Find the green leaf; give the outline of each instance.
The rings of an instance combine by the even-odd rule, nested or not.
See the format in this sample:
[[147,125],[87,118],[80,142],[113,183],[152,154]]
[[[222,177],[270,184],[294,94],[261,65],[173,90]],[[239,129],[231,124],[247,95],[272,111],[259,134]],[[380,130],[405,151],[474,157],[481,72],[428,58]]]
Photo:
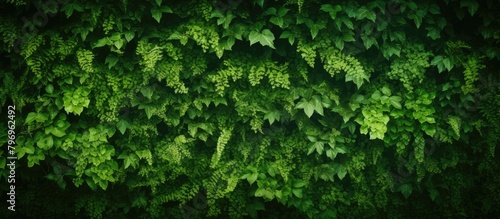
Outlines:
[[63,4],[62,8],[61,6],[61,11],[64,11],[67,17],[68,18],[72,15],[74,11],[83,12],[83,7],[78,3],[70,3],[68,4]]
[[411,195],[412,191],[412,186],[408,184],[404,184],[400,186],[399,189],[402,193],[406,200]]
[[383,86],[381,89],[382,93],[387,96],[391,96],[391,91],[387,86]]
[[125,38],[127,41],[128,42],[129,42],[134,38],[135,34],[133,31],[128,31],[124,33]]
[[110,69],[114,66],[115,66],[119,59],[117,59],[119,58],[111,54],[107,56],[105,60],[105,65],[107,62],[108,66],[108,69]]
[[295,37],[291,32],[287,31],[283,31],[279,38],[282,39],[288,39],[291,46],[292,45],[293,45],[295,41]]
[[371,20],[375,23],[376,15],[374,11],[375,10],[370,10],[365,7],[365,6],[361,6],[356,12],[356,16],[357,20],[361,20],[366,18],[367,19]]
[[283,28],[284,23],[284,19],[283,18],[274,16],[275,17],[271,17],[270,22],[282,28]]
[[428,31],[427,36],[434,40],[435,40],[441,37],[440,35],[440,31],[437,29],[433,27],[429,27],[428,29],[427,27]]
[[97,48],[102,47],[106,45],[111,45],[112,41],[106,37],[104,38],[103,38],[99,40],[94,44],[93,48]]
[[54,88],[52,84],[48,84],[45,88],[45,90],[48,94],[52,94],[54,90]]
[[342,11],[342,7],[339,5],[331,6],[333,5],[327,4],[322,4],[320,10],[321,10],[329,13],[330,17],[334,20],[336,19],[337,12],[338,12]]
[[277,16],[282,17],[286,15],[290,9],[283,7],[282,7],[278,10],[277,15]]
[[33,112],[32,112],[28,113],[28,114],[24,123],[24,124],[28,124],[34,121],[37,117],[37,113]]
[[48,150],[53,147],[53,140],[52,135],[45,135],[44,137],[40,139],[37,143],[37,146],[41,148],[41,149]]
[[460,1],[461,8],[462,7],[467,7],[470,15],[473,16],[477,10],[479,6],[479,3],[477,1],[473,0],[463,0],[465,1]]
[[272,125],[276,119],[276,121],[279,121],[280,119],[281,113],[278,111],[273,111],[269,112],[264,116],[264,120],[265,119],[269,120],[270,125]]
[[152,16],[159,24],[162,16],[162,12],[157,8],[152,8],[151,11]]
[[304,197],[303,196],[302,191],[302,189],[298,189],[299,188],[295,189],[292,189],[293,194],[297,197],[300,198]]
[[154,88],[152,87],[147,86],[147,87],[145,86],[143,87],[142,87],[140,91],[147,99],[151,100],[153,94]]
[[258,42],[263,46],[268,46],[274,49],[275,49],[273,42],[275,38],[273,33],[268,29],[265,29],[260,33],[256,31],[252,31],[249,35],[250,45],[252,45],[257,42]]
[[362,41],[363,39],[363,44],[367,50],[372,47],[370,46],[376,45],[378,48],[378,43],[376,39],[376,38],[371,37],[368,35],[363,35],[364,36],[361,36]]
[[342,180],[345,176],[347,173],[347,168],[345,166],[341,165],[339,165],[337,169],[337,176],[340,177],[338,178]]
[[392,106],[393,106],[398,109],[401,109],[402,107],[401,102],[402,98],[399,96],[391,96],[389,99]]
[[116,125],[116,126],[122,135],[123,134],[124,134],[127,128],[130,127],[130,123],[129,125],[128,121],[124,120],[120,120]]
[[251,186],[257,179],[259,174],[257,173],[259,172],[256,172],[252,173],[248,178],[247,176],[247,180],[250,184]]
[[162,0],[155,0],[156,4],[159,6],[161,6]]
[[306,22],[307,26],[310,28],[310,32],[313,40],[317,35],[318,33],[321,29],[325,29],[327,23],[325,21],[321,21],[321,20],[316,23],[313,24],[309,22]]
[[443,63],[445,67],[448,71],[451,71],[453,67],[454,67],[452,61],[451,63],[451,59],[447,57],[448,58],[443,59]]
[[305,181],[301,180],[296,180],[293,185],[294,188],[300,188],[304,186],[306,184]]

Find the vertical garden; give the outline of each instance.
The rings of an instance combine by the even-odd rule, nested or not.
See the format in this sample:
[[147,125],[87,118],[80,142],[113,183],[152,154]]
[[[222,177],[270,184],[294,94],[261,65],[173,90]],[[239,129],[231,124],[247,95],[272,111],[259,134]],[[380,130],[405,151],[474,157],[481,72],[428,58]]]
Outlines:
[[422,0],[364,0],[342,1],[298,0],[193,0],[189,1],[137,0],[42,0],[2,0],[0,4],[0,143],[1,216],[15,218],[395,218],[489,218],[500,214],[500,165],[499,160],[500,116],[500,2],[492,0]]

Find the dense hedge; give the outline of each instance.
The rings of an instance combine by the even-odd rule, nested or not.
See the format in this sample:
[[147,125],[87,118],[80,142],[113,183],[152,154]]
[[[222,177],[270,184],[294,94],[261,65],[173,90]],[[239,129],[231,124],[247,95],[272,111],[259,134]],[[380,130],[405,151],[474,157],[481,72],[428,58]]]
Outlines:
[[182,1],[94,0],[84,1],[62,0],[57,1],[3,0],[0,4],[1,104],[0,161],[3,198],[8,191],[7,143],[9,139],[7,121],[8,106],[15,105],[15,148],[18,158],[16,172],[16,212],[1,207],[0,214],[14,217],[51,218],[244,218],[357,218],[490,217],[500,214],[500,169],[496,147],[500,138],[500,3],[494,0],[430,1],[403,0],[383,1],[256,0]]

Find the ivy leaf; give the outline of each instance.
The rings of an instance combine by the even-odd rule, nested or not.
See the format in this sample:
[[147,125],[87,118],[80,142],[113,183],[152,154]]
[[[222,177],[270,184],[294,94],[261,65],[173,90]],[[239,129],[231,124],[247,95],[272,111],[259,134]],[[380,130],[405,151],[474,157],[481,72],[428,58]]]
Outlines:
[[146,98],[150,100],[151,99],[153,94],[154,88],[147,86],[149,87],[144,86],[146,87],[142,87],[140,91]]
[[155,0],[156,4],[159,6],[161,6],[162,0]]
[[307,101],[304,97],[296,106],[295,108],[298,109],[304,109],[305,114],[310,118],[314,112],[314,111],[316,108],[316,102],[315,104],[314,100],[310,101]]
[[115,56],[110,54],[110,55],[107,56],[105,60],[105,65],[106,63],[108,64],[108,68],[110,69],[114,66],[115,66],[119,59],[117,59],[119,58]]
[[103,38],[99,40],[94,44],[93,48],[103,47],[103,46],[107,45],[111,45],[112,41],[111,41],[106,37],[104,38]]
[[337,168],[337,176],[340,177],[338,178],[342,180],[345,176],[347,173],[347,168],[343,165],[339,165]]
[[382,52],[385,58],[388,59],[393,55],[395,55],[400,56],[401,48],[402,47],[397,44],[384,43],[384,45],[382,47]]
[[427,36],[434,40],[435,40],[441,37],[440,35],[440,31],[434,27],[430,27],[426,28],[428,31]]
[[274,16],[274,17],[271,18],[270,21],[272,23],[282,28],[283,28],[284,23],[284,19],[283,18]]
[[29,112],[31,113],[28,113],[27,118],[26,116],[25,123],[23,124],[28,124],[34,121],[37,117],[37,113],[33,112]]
[[279,9],[277,13],[278,16],[280,17],[284,17],[288,12],[289,10],[290,12],[290,9],[283,7]]
[[315,38],[320,30],[326,28],[326,21],[322,20],[319,21],[315,23],[310,22],[306,22],[306,25],[309,27],[312,38],[313,39]]
[[471,16],[473,16],[477,10],[479,6],[479,3],[477,1],[473,0],[466,0],[464,1],[460,1],[461,8],[462,7],[467,7],[469,12]]
[[367,50],[372,47],[370,46],[376,45],[378,48],[378,43],[376,39],[376,38],[371,37],[368,35],[363,35],[364,36],[361,36],[362,41],[363,39],[363,44]]
[[443,61],[444,59],[444,57],[440,55],[437,56],[436,55],[432,61],[431,60],[431,65],[437,66],[438,68],[438,72],[440,73],[444,71],[445,70],[445,66]]
[[389,99],[392,106],[393,106],[398,109],[401,109],[402,107],[401,103],[400,103],[402,99],[400,96],[391,96]]
[[71,15],[72,15],[74,11],[83,12],[83,7],[78,3],[72,3],[68,4],[65,4],[61,7],[61,11],[64,11],[68,19]]
[[120,120],[116,125],[116,126],[120,132],[120,133],[124,134],[127,128],[131,126],[130,125],[126,120]]
[[293,185],[294,188],[299,188],[303,187],[306,183],[302,180],[296,180]]
[[336,14],[342,10],[342,7],[339,5],[331,6],[333,5],[327,4],[323,4],[325,5],[321,5],[320,11],[321,10],[325,12],[328,12],[331,18],[334,20],[336,19]]
[[272,112],[268,112],[264,117],[264,119],[270,120],[269,121],[270,125],[272,125],[276,119],[277,122],[278,120],[279,122],[281,113],[278,111],[270,111]]
[[406,200],[411,195],[412,191],[412,186],[408,184],[404,184],[400,186],[399,189],[402,193]]
[[381,90],[383,94],[387,96],[391,96],[391,91],[387,86],[383,86]]
[[300,189],[296,188],[298,189],[293,189],[292,191],[295,196],[299,198],[302,198],[303,197],[302,193],[302,189]]
[[275,38],[273,33],[268,29],[265,29],[261,31],[263,32],[252,31],[249,35],[250,45],[252,45],[257,42],[258,42],[263,46],[268,46],[274,49],[275,49],[273,42]]
[[135,34],[133,31],[128,31],[124,33],[125,38],[127,41],[128,42],[129,42],[134,38]]
[[293,45],[295,41],[295,37],[291,32],[287,31],[283,31],[279,38],[282,39],[288,39],[291,46],[292,45]]
[[356,16],[357,20],[361,20],[366,18],[367,19],[371,20],[375,23],[376,15],[374,11],[375,10],[370,10],[365,7],[365,6],[361,6],[356,12]]
[[37,143],[37,146],[41,148],[41,149],[48,150],[53,147],[53,139],[52,135],[45,135],[44,137],[40,139]]
[[247,180],[250,184],[251,186],[257,179],[259,174],[257,173],[259,172],[256,172],[252,173],[248,178],[247,176]]
[[453,67],[454,67],[452,62],[451,61],[449,57],[446,58],[442,60],[443,63],[445,68],[449,71],[451,71]]

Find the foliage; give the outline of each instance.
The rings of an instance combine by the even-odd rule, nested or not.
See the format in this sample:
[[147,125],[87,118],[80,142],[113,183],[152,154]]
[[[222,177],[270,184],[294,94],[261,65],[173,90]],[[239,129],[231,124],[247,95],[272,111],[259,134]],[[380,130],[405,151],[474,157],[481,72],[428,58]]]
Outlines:
[[[16,185],[19,203],[15,213],[2,208],[2,215],[17,217],[86,218],[197,218],[201,217],[260,218],[335,218],[486,217],[500,214],[500,183],[497,145],[500,141],[500,80],[497,66],[500,59],[500,18],[496,1],[458,1],[339,1],[326,4],[316,0],[264,1],[209,1],[193,0],[177,3],[170,1],[61,1],[54,4],[27,0],[7,0],[0,3],[4,13],[0,15],[1,68],[0,111],[4,116],[8,105],[16,105],[16,150],[18,158]],[[9,142],[6,120],[1,119],[1,143]],[[8,169],[1,165],[0,180],[7,180]],[[0,152],[0,164],[6,163],[6,152]],[[52,206],[61,206],[57,212]]]

